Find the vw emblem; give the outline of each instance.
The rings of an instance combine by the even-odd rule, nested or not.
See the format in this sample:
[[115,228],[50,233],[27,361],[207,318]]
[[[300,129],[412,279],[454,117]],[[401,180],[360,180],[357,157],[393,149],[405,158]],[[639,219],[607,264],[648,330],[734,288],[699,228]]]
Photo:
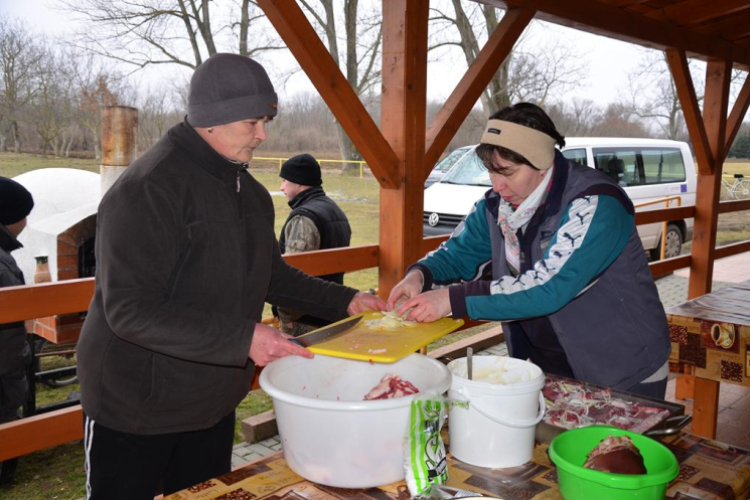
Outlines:
[[428,224],[432,227],[434,227],[438,225],[439,221],[439,217],[438,213],[431,213],[428,219]]

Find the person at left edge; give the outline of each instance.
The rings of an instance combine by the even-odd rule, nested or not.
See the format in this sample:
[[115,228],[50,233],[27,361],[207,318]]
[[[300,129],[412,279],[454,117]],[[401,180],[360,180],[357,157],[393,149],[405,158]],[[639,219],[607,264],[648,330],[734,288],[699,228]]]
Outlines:
[[[26,399],[28,388],[27,369],[32,359],[31,349],[27,341],[27,332],[24,322],[20,322],[0,325],[0,424],[19,419],[18,412]],[[0,287],[20,286],[25,284],[24,277],[11,253],[23,246],[17,239],[26,226],[28,216],[34,205],[33,197],[25,187],[11,179],[0,176]],[[0,462],[0,485],[12,482],[18,462],[18,458]]]
[[195,70],[190,83],[187,117],[133,163],[102,198],[97,219],[95,294],[78,343],[78,367],[84,411],[87,493],[89,499],[152,499],[159,489],[166,495],[230,471],[235,409],[250,389],[254,368],[288,355],[313,356],[309,351],[286,340],[288,336],[260,322],[264,302],[293,307],[333,321],[366,309],[384,309],[382,300],[353,289],[308,276],[284,262],[274,232],[274,209],[269,192],[247,171],[255,149],[266,139],[266,127],[277,111],[277,96],[263,66],[248,57],[229,54],[214,54]]

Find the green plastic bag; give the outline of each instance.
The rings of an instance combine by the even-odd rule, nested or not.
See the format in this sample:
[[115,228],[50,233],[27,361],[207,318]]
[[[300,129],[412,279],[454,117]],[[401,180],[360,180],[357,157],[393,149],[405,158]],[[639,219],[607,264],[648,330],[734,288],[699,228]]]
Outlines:
[[433,395],[426,398],[418,398],[412,401],[408,439],[405,443],[405,478],[411,495],[418,495],[429,489],[433,485],[445,484],[448,478],[448,471],[445,446],[441,435],[441,431],[447,414],[447,405],[443,397]]

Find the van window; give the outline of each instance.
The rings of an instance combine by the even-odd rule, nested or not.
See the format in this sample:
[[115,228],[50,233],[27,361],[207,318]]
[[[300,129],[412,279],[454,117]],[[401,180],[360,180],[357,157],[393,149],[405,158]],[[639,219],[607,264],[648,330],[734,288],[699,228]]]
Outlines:
[[644,184],[656,184],[676,182],[682,182],[686,180],[685,166],[679,149],[660,149],[643,149],[641,153],[642,157],[645,180]]
[[434,169],[439,171],[446,172],[455,165],[455,163],[473,148],[457,148],[435,166]]
[[441,179],[441,183],[472,185],[485,186],[489,187],[492,185],[489,176],[489,172],[473,150],[468,154],[464,155],[445,176]]
[[569,149],[562,152],[563,155],[566,159],[571,160],[583,166],[587,166],[587,158],[585,149]]
[[593,151],[594,160],[596,169],[602,171],[620,185],[624,187],[641,184],[641,170],[638,163],[638,150],[634,148],[630,149],[602,148],[595,148]]

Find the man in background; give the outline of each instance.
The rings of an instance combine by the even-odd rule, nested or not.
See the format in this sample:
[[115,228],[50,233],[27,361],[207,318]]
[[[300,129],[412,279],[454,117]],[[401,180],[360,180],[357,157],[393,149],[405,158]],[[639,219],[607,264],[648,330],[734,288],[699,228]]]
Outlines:
[[[282,180],[280,189],[285,195],[292,210],[282,229],[279,241],[281,253],[298,253],[323,249],[346,247],[350,246],[351,228],[348,220],[341,208],[323,191],[322,182],[321,167],[315,158],[309,154],[301,154],[288,159],[282,166],[280,173]],[[279,318],[281,331],[292,335],[298,336],[331,323],[327,320],[289,309],[278,308],[273,310]],[[336,273],[319,277],[338,284],[343,284],[344,273]]]
[[[28,387],[27,385],[26,370],[32,359],[31,351],[27,341],[27,333],[24,323],[20,322],[0,325],[0,424],[19,419],[18,411],[26,400]],[[32,196],[20,183],[4,177],[0,177],[0,287],[25,285],[23,274],[10,252],[23,247],[17,238],[26,226],[27,217],[34,205]],[[0,485],[11,482],[18,462],[17,458],[0,463]]]

